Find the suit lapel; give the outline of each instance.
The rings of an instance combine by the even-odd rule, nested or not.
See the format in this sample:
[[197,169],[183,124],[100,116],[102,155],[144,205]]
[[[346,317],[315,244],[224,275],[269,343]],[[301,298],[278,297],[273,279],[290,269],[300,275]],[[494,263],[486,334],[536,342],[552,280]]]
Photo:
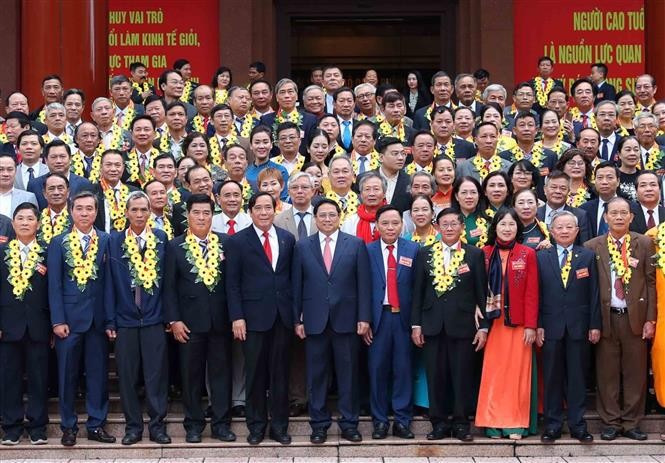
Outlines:
[[312,252],[316,259],[318,263],[319,263],[324,274],[328,275],[323,259],[320,243],[320,238],[319,240],[320,235],[318,233],[309,238],[309,243],[312,248]]
[[330,276],[334,273],[337,264],[341,258],[342,253],[347,244],[347,237],[340,232],[338,235],[338,241],[335,248],[333,259],[331,267]]
[[372,253],[372,255],[376,262],[378,268],[382,270],[380,273],[385,284],[386,280],[386,270],[384,266],[383,255],[382,247],[379,240],[377,247],[376,245],[374,249],[377,251]]
[[286,244],[283,236],[280,236],[280,234],[277,230],[277,228],[275,228],[275,230],[278,242],[279,251],[278,260],[276,265],[275,268],[278,269],[283,262],[286,257],[287,251]]
[[[555,275],[557,275],[556,279],[565,291],[566,288],[563,283],[561,276],[561,270],[560,263],[558,258],[558,254],[557,245],[553,245],[548,251],[549,256],[552,263],[552,267],[554,270]],[[571,273],[572,271],[572,261],[571,263]],[[570,280],[570,275],[569,278]]]
[[255,232],[253,226],[248,227],[247,239],[248,243],[254,247],[256,251],[260,254],[261,258],[265,265],[268,265],[272,271],[272,266],[271,262],[269,262],[264,250],[263,246],[258,236]]
[[613,283],[611,279],[610,267],[610,261],[609,252],[607,244],[607,235],[601,235],[605,240],[599,248],[597,254],[600,264],[601,268],[604,273],[606,277],[606,281],[608,281],[611,288]]
[[298,232],[295,223],[294,217],[292,212],[288,211],[285,215],[286,227],[287,230],[295,236],[298,236]]

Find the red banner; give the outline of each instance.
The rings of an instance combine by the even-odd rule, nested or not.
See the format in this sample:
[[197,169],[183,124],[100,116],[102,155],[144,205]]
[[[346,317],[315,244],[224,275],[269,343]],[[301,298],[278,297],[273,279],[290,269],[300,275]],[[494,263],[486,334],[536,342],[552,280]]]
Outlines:
[[514,20],[514,69],[516,82],[526,81],[537,75],[537,59],[542,56],[550,56],[555,62],[553,78],[562,79],[567,89],[579,76],[589,76],[591,65],[597,62],[605,63],[609,69],[607,80],[619,90],[626,88],[633,89],[636,77],[644,73],[644,0],[580,0],[570,1],[548,0],[513,0]]
[[191,0],[187,2],[170,0],[144,0],[140,2],[133,0],[109,0],[109,33],[108,37],[109,51],[109,76],[120,74],[129,75],[129,67],[131,63],[139,61],[145,64],[149,71],[148,81],[156,87],[159,76],[164,70],[172,67],[175,60],[184,58],[190,61],[192,69],[192,80],[208,84],[218,66],[219,56],[219,29],[218,0]]

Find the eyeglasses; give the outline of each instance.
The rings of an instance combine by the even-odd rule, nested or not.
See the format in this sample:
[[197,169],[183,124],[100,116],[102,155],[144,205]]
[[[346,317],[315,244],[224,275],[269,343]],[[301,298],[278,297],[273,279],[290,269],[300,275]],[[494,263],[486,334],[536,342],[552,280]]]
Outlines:
[[454,221],[452,222],[446,222],[439,224],[440,228],[440,229],[444,230],[449,229],[454,229],[460,226],[462,224],[458,221]]
[[366,93],[360,94],[356,96],[358,100],[359,99],[368,99],[375,95],[373,94],[375,93],[368,92]]
[[280,137],[277,139],[281,142],[287,141],[290,142],[294,141],[299,138],[298,137],[294,135],[285,137]]
[[339,217],[339,214],[335,212],[331,212],[329,213],[318,213],[316,216],[317,218],[322,219],[335,219]]
[[619,217],[627,217],[632,213],[629,211],[610,211],[612,212],[607,212],[607,215],[614,218]]

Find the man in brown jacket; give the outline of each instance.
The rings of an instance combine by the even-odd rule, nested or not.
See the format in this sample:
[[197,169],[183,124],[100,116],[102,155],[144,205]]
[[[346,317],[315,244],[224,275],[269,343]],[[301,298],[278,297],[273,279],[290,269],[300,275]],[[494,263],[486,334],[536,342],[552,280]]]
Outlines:
[[[601,339],[596,348],[597,382],[598,386],[597,410],[605,426],[601,434],[602,440],[613,440],[620,434],[631,439],[646,440],[648,435],[639,429],[640,422],[644,416],[646,395],[647,340],[654,336],[656,315],[655,269],[652,261],[655,251],[652,241],[643,235],[628,231],[633,217],[629,204],[624,198],[616,197],[608,202],[604,217],[610,231],[589,241],[584,245],[595,252],[598,269],[603,330]],[[623,401],[619,398],[623,378]]]

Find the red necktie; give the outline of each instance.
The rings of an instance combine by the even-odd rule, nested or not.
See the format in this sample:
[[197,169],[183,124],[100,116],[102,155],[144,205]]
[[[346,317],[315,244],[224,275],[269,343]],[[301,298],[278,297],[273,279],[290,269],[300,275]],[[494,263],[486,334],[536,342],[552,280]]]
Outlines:
[[208,127],[210,120],[211,119],[207,116],[205,117],[204,118],[204,124],[203,122],[204,128],[204,133],[207,132]]
[[235,226],[236,223],[235,220],[231,219],[227,222],[228,226],[228,229],[227,234],[229,235],[233,235],[236,233]]
[[647,210],[648,214],[647,228],[650,229],[656,226],[653,214],[654,214],[654,211],[651,209]]
[[269,235],[268,231],[263,233],[264,240],[263,247],[268,260],[271,264],[272,266],[272,252],[269,239]]
[[387,286],[388,304],[393,307],[398,308],[399,306],[399,302],[397,282],[397,262],[393,252],[394,248],[394,245],[388,245],[387,248],[388,252],[387,263]]
[[[625,295],[623,283],[621,278],[617,275],[614,282],[614,287],[617,298],[621,300],[625,300]],[[622,244],[619,240],[615,240],[617,248],[621,251],[622,260],[624,261],[624,266],[627,265],[625,257],[626,252]]]
[[583,116],[582,114],[582,124],[583,128],[588,128],[588,117],[585,113]]

